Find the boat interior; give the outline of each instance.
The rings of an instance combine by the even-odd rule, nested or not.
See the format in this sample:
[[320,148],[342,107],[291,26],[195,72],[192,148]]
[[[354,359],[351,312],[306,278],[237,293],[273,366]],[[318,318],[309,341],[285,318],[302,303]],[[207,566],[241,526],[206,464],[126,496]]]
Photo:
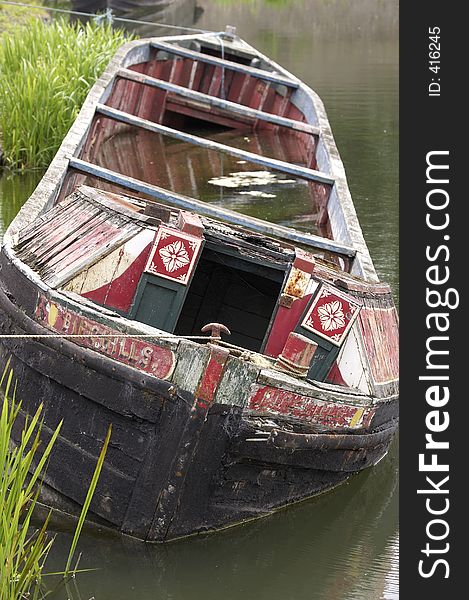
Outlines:
[[[66,294],[77,295],[135,321],[181,336],[198,336],[207,323],[222,323],[231,333],[231,344],[275,358],[281,354],[290,333],[297,330],[319,347],[315,379],[326,379],[344,338],[338,343],[299,326],[321,282],[340,282],[344,301],[351,307],[355,300],[346,298],[347,289],[355,287],[367,293],[367,283],[349,274],[356,250],[333,239],[328,214],[328,203],[335,177],[317,170],[317,153],[321,132],[296,105],[295,96],[300,84],[294,77],[276,72],[274,66],[237,38],[218,36],[172,42],[152,40],[146,58],[119,69],[92,114],[87,131],[74,156],[68,156],[68,167],[51,208],[19,235],[16,247],[19,258],[35,270],[46,284]],[[305,207],[300,222],[292,223],[287,209],[296,197]],[[258,203],[273,209],[269,222],[258,218]],[[291,212],[302,215],[296,205]]]
[[[52,288],[78,295],[131,319],[177,335],[199,336],[203,326],[212,322],[222,323],[230,330],[230,343],[255,352],[264,352],[275,314],[299,249],[290,244],[192,213],[135,197],[119,195],[87,186],[81,187],[44,214],[19,236],[16,247],[18,257],[40,275],[41,279]],[[346,275],[331,262],[323,263],[329,265],[330,273]],[[319,251],[314,260],[321,260]]]
[[270,198],[281,197],[268,219],[332,239],[327,206],[334,178],[317,170],[317,148],[320,135],[319,128],[308,122],[306,116],[294,101],[299,82],[291,76],[276,73],[272,64],[248,45],[234,37],[218,34],[169,43],[159,40],[153,41],[147,59],[118,70],[112,86],[105,99],[97,104],[91,126],[79,153],[70,159],[70,167],[58,198],[62,200],[82,183],[110,191],[136,194],[141,197],[171,201],[158,192],[162,190],[223,206],[234,206],[235,210],[257,212],[251,207],[254,200],[265,205]]

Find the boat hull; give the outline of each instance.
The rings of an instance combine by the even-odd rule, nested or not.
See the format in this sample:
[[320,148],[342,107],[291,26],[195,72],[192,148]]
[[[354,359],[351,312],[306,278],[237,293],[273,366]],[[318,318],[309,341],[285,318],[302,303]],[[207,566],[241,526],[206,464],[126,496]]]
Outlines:
[[392,403],[375,415],[371,428],[351,433],[313,432],[297,424],[295,429],[294,420],[279,416],[267,419],[255,411],[233,405],[205,401],[196,395],[64,339],[58,338],[32,318],[40,290],[1,253],[0,321],[2,334],[26,334],[28,338],[1,339],[0,361],[10,360],[18,385],[17,396],[22,402],[21,416],[14,431],[14,441],[18,441],[24,419],[44,403],[44,442],[62,419],[63,425],[46,473],[43,500],[53,507],[72,513],[78,512],[83,501],[109,424],[113,424],[113,433],[104,468],[91,506],[90,519],[142,540],[161,542],[196,533],[219,529],[269,514],[283,506],[315,495],[335,487],[353,474],[377,462],[385,455],[396,426],[397,403]]

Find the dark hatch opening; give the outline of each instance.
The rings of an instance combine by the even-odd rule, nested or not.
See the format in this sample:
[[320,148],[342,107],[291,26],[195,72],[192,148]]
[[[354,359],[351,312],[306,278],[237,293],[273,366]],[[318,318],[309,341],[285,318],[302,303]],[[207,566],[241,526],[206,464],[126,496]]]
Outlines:
[[226,341],[253,351],[260,351],[279,296],[284,278],[284,271],[260,264],[248,261],[213,250],[206,247],[203,251],[174,332],[177,335],[200,335],[201,328],[209,322],[219,322],[230,328],[231,334]]

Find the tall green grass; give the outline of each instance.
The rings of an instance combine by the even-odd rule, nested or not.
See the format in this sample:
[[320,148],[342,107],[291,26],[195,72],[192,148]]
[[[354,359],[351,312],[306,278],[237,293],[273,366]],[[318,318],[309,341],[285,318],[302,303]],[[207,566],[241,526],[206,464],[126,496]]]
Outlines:
[[116,49],[128,39],[123,31],[112,29],[111,25],[85,24],[71,24],[61,19],[48,24],[38,19],[31,19],[27,26],[16,28],[0,37],[0,143],[4,152],[4,160],[10,168],[27,168],[47,166],[53,157],[70,127],[74,121],[90,88],[103,71]]
[[[37,454],[41,444],[42,414],[41,404],[34,416],[27,418],[21,434],[21,442],[16,445],[11,445],[12,432],[20,413],[21,403],[17,401],[12,369],[8,365],[0,379],[0,394],[3,398],[0,416],[0,600],[38,600],[46,597],[47,591],[44,580],[46,560],[54,539],[48,532],[48,516],[39,529],[32,528],[32,520],[38,499],[42,477],[62,424],[60,421],[43,453]],[[65,580],[76,572],[72,565],[78,541],[103,465],[111,434],[111,427],[109,427],[77,525],[64,570],[61,574]]]
[[21,406],[16,402],[12,369],[6,369],[0,383],[0,390],[4,384],[4,397],[0,419],[0,600],[18,600],[22,598],[40,598],[43,593],[41,582],[45,562],[52,540],[47,534],[47,519],[40,530],[31,533],[30,527],[38,492],[37,484],[61,426],[60,422],[28,482],[28,477],[40,443],[41,415],[41,407],[25,425],[19,445],[13,448],[10,444],[11,434]]

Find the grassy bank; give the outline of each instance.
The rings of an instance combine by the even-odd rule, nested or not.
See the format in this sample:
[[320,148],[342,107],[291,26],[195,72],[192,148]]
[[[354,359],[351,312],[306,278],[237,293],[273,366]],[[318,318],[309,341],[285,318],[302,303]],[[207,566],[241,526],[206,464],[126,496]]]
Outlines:
[[[41,9],[35,9],[32,11],[23,7],[18,6],[4,5],[0,5],[0,34],[4,32],[9,32],[19,26],[27,25],[31,18],[31,13],[35,17],[45,21],[49,19],[49,14],[45,8]],[[29,5],[36,6],[42,6],[42,2],[39,0],[25,0]]]
[[101,74],[118,47],[128,39],[122,31],[112,29],[109,25],[86,24],[71,24],[62,19],[47,24],[39,19],[31,19],[26,26],[19,26],[2,35],[0,41],[0,140],[6,165],[16,169],[43,167],[48,165],[73,122],[91,86]]

